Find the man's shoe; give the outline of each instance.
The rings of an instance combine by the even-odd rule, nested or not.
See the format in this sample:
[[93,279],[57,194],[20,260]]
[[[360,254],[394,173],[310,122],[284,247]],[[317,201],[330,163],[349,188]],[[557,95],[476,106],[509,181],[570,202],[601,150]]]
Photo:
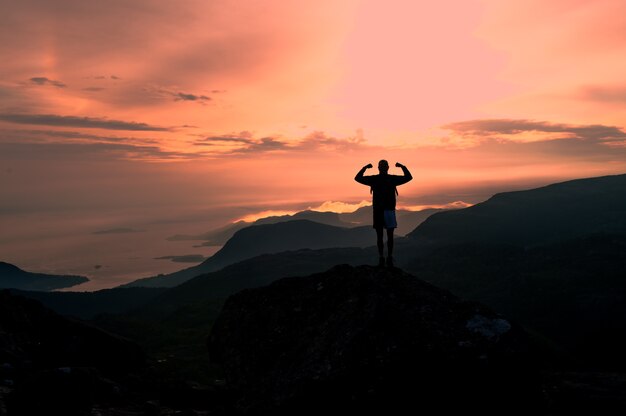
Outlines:
[[380,267],[384,267],[385,265],[385,258],[381,256],[380,258],[379,256],[379,262],[378,266]]
[[390,256],[387,259],[387,267],[394,267],[394,263],[393,258],[394,257]]

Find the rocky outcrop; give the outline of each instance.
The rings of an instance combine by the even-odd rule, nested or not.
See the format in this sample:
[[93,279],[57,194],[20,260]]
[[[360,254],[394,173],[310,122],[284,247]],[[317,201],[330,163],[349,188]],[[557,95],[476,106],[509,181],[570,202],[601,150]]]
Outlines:
[[237,399],[236,407],[241,414],[314,414],[331,411],[352,414],[443,414],[450,411],[477,412],[481,414],[518,414],[537,411],[541,401],[528,337],[520,327],[479,304],[466,302],[397,269],[341,265],[323,273],[279,280],[266,287],[242,291],[228,299],[209,336],[208,345],[211,360],[221,366],[228,385]]

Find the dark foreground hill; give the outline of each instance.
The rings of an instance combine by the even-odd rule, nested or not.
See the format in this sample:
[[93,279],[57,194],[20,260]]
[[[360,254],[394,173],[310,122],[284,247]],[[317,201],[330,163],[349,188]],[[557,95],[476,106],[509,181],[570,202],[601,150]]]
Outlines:
[[626,174],[574,180],[529,190],[496,194],[488,200],[468,208],[438,213],[431,216],[408,235],[413,239],[438,244],[456,244],[470,242],[495,243],[524,246],[532,246],[563,241],[592,234],[605,233],[626,233]]
[[4,262],[0,262],[0,289],[7,288],[12,288],[24,290],[43,291],[48,291],[75,286],[88,281],[89,279],[83,276],[55,275],[28,272],[21,269],[14,265]]
[[100,314],[123,314],[140,308],[166,290],[166,288],[131,287],[133,288],[121,288],[105,289],[92,292],[44,292],[11,290],[12,293],[40,301],[45,306],[62,315],[77,317],[81,319],[91,319]]
[[520,327],[479,304],[464,302],[447,292],[432,286],[397,269],[385,269],[368,266],[353,267],[344,265],[313,276],[282,279],[266,287],[243,291],[229,298],[215,324],[208,342],[210,357],[222,367],[228,384],[236,398],[236,409],[243,414],[367,414],[449,414],[453,412],[488,414],[538,414],[542,407],[539,383],[528,337]]
[[122,286],[127,287],[174,287],[198,275],[218,270],[231,264],[263,254],[276,253],[301,249],[314,249],[371,246],[374,238],[371,227],[342,228],[306,220],[296,220],[273,224],[255,225],[240,230],[214,255],[200,264],[174,273],[141,279]]
[[123,380],[131,373],[144,365],[145,357],[138,345],[92,326],[62,317],[42,306],[36,301],[13,295],[5,290],[0,292],[0,383],[0,410],[8,406],[9,414],[24,415],[62,414],[67,415],[88,414],[95,401],[113,402],[121,398],[124,390]]

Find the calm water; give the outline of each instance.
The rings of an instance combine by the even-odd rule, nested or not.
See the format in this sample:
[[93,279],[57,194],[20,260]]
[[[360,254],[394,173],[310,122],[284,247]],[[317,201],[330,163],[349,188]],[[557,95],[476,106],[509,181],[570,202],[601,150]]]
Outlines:
[[139,278],[177,271],[192,266],[198,263],[181,263],[168,260],[155,260],[156,257],[193,254],[208,257],[215,253],[221,247],[193,247],[201,241],[167,241],[166,238],[175,234],[195,234],[206,231],[223,224],[210,224],[205,221],[200,223],[170,224],[151,224],[133,227],[138,232],[94,234],[97,231],[108,230],[121,227],[104,224],[94,227],[93,223],[87,219],[57,218],[51,216],[47,218],[33,218],[29,221],[2,222],[2,235],[0,239],[0,261],[11,263],[27,271],[48,273],[81,275],[89,278],[90,282],[68,289],[75,291],[90,291],[117,286]]

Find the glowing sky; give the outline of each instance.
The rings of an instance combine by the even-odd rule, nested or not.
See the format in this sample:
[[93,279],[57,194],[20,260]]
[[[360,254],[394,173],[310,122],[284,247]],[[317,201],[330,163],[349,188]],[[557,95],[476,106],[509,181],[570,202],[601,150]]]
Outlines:
[[403,189],[401,203],[409,206],[483,200],[496,191],[537,185],[564,179],[626,172],[626,3],[622,0],[449,0],[433,1],[249,0],[112,0],[107,2],[78,0],[0,0],[0,221],[6,232],[0,244],[11,245],[26,227],[51,214],[83,223],[85,229],[133,224],[141,220],[176,221],[186,217],[218,223],[267,210],[281,211],[321,206],[326,200],[358,205],[370,195],[351,180],[359,167],[382,158],[405,163],[417,179]]

